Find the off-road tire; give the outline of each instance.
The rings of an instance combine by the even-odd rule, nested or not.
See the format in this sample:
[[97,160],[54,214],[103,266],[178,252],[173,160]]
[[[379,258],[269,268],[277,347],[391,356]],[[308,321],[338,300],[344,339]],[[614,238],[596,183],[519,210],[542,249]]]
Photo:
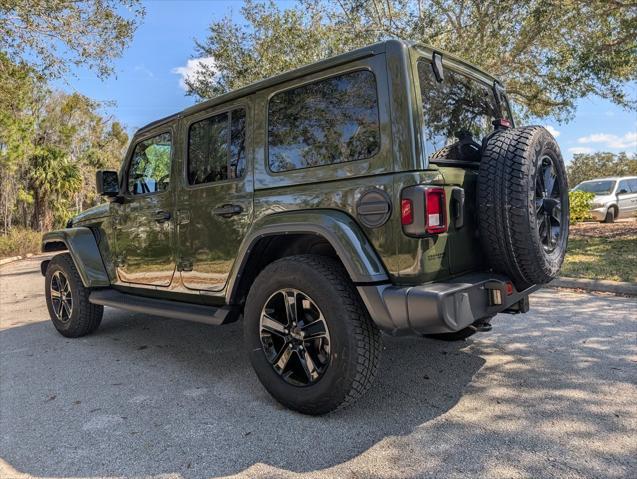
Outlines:
[[[54,257],[48,265],[45,277],[45,293],[47,306],[51,320],[59,333],[66,337],[75,338],[90,334],[97,330],[101,322],[103,314],[103,306],[90,303],[89,298],[90,290],[84,286],[70,254],[62,253]],[[73,300],[72,313],[67,321],[60,321],[54,310],[51,294],[51,283],[53,276],[59,270],[68,280]]]
[[[568,188],[564,164],[557,142],[545,128],[538,126],[531,126],[498,131],[489,138],[481,159],[478,183],[478,206],[479,228],[483,249],[493,270],[511,278],[519,291],[531,285],[547,283],[556,277],[562,264],[567,246],[569,217]],[[536,213],[536,177],[546,159],[552,163],[557,179],[562,210],[555,214],[561,218],[561,231],[553,250],[547,251],[543,246],[538,229],[543,218]]]
[[[382,346],[380,332],[373,322],[342,265],[330,257],[309,254],[285,257],[270,264],[258,275],[249,292],[244,313],[244,339],[250,359],[259,380],[272,396],[286,407],[308,415],[319,415],[351,405],[369,389],[377,372]],[[317,382],[303,386],[296,386],[288,383],[276,372],[266,357],[260,337],[260,315],[267,301],[275,292],[286,288],[293,288],[309,296],[322,312],[329,330],[331,347],[329,364],[324,373]]]
[[614,223],[615,217],[615,210],[613,207],[609,207],[611,208],[608,208],[605,218],[602,222],[605,223]]

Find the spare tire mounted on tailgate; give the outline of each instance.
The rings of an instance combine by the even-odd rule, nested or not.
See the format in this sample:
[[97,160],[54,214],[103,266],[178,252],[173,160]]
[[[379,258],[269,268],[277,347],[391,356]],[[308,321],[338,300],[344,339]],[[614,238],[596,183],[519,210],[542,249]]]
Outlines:
[[478,184],[478,206],[481,240],[490,265],[495,271],[508,275],[519,290],[534,284],[547,283],[557,275],[563,261],[567,244],[569,218],[568,189],[564,163],[557,143],[547,130],[539,126],[532,126],[498,131],[488,141],[481,160]]

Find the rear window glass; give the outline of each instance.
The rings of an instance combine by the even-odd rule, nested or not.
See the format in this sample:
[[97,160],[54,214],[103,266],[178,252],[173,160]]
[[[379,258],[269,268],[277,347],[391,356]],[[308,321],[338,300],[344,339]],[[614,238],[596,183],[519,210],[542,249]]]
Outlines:
[[493,90],[490,86],[450,69],[444,69],[444,79],[441,83],[436,80],[431,63],[422,59],[417,65],[424,118],[424,131],[427,154],[430,160],[446,160],[479,161],[482,139],[494,130],[493,121],[503,116]]
[[271,171],[278,172],[319,166],[370,158],[379,150],[380,140],[378,103],[375,77],[372,72],[362,70],[333,77],[275,94],[270,100],[268,110],[268,160]]
[[190,185],[194,185],[239,178],[243,176],[245,168],[245,109],[235,109],[192,124],[189,130],[188,169],[188,180]]

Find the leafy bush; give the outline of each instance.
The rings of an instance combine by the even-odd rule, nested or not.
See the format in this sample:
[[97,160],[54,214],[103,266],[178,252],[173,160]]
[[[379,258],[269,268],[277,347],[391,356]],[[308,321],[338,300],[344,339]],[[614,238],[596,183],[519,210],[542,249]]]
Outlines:
[[28,253],[36,253],[40,252],[41,244],[41,233],[29,229],[19,228],[14,228],[4,235],[0,235],[0,258],[15,256],[19,255],[22,256]]
[[570,220],[572,224],[591,219],[590,212],[595,195],[592,193],[581,191],[569,191],[570,215]]

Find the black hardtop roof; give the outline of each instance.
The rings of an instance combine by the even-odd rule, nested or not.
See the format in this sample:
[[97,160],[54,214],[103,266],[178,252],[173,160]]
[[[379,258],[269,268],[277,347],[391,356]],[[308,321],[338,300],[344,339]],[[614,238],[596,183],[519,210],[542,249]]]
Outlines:
[[426,45],[408,41],[395,39],[391,39],[335,56],[275,75],[194,105],[179,112],[154,121],[142,127],[136,132],[135,136],[185,116],[240,98],[287,81],[337,66],[351,61],[386,52],[390,46],[396,46],[398,50],[416,47],[426,51],[437,51],[457,62],[461,63],[470,69],[479,72],[483,75],[495,79],[474,66],[449,53]]

